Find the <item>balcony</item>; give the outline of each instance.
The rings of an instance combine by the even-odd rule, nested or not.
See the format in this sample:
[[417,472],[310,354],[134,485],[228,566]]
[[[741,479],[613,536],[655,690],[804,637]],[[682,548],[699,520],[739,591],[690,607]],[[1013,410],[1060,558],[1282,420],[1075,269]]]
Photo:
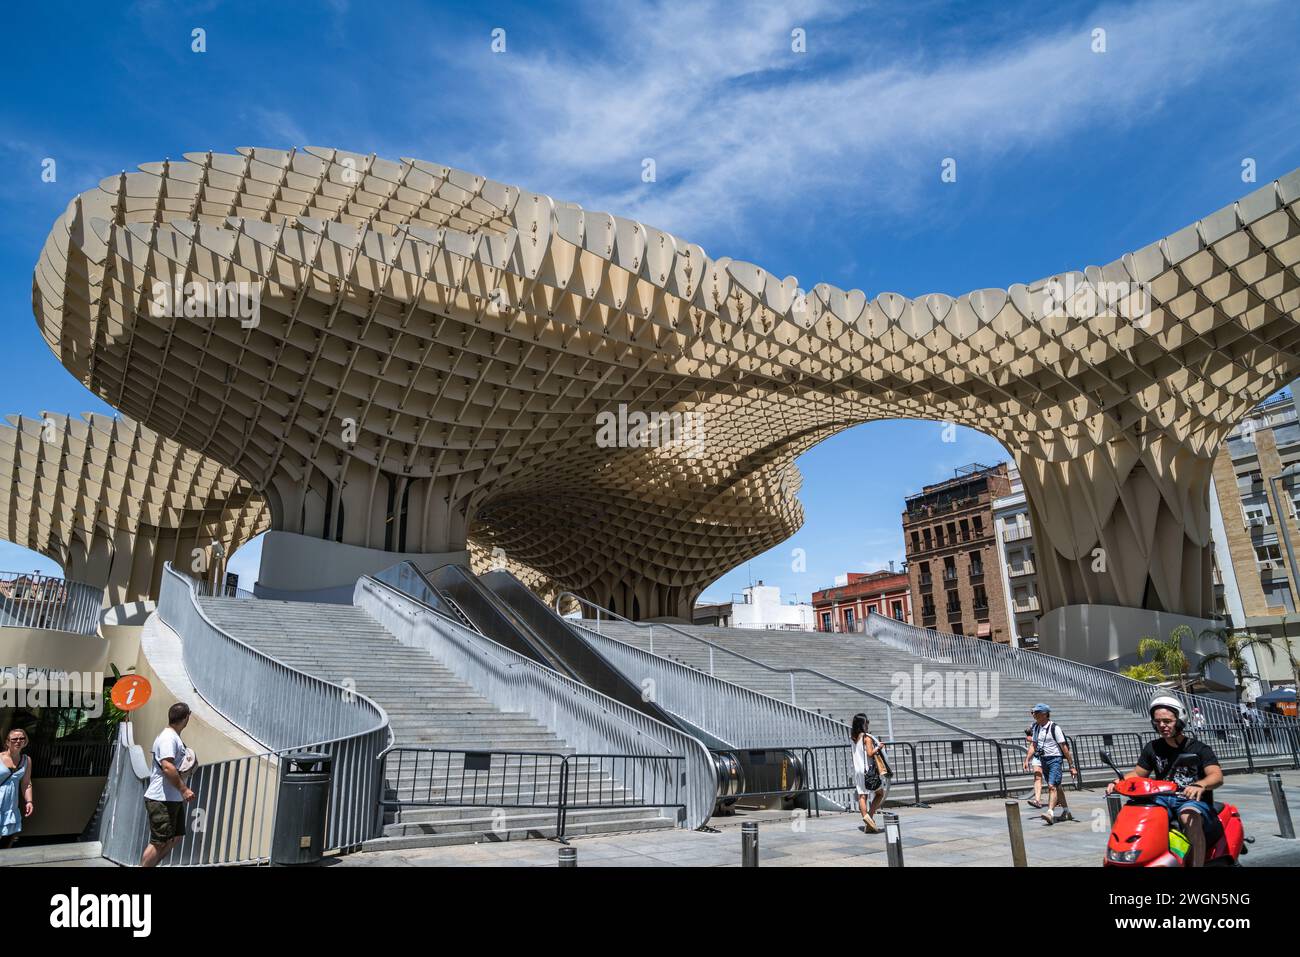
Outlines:
[[1278,561],[1267,561],[1259,563],[1261,580],[1266,582],[1287,580],[1287,573],[1284,562]]
[[958,576],[957,571],[955,567],[945,567],[943,574],[944,581],[956,581]]
[[1001,536],[1003,542],[1012,542],[1030,538],[1032,535],[1032,528],[1027,524],[1022,525],[1008,526],[1003,527]]
[[1021,613],[1038,611],[1040,607],[1039,600],[1036,595],[1023,599],[1019,599],[1013,598],[1012,605],[1015,613]]
[[933,578],[931,575],[924,575],[919,577],[919,585],[923,588],[928,588],[932,586]]
[[1034,565],[1032,561],[1027,560],[1015,565],[1008,565],[1008,577],[1014,577],[1026,575],[1031,575],[1035,573]]
[[984,577],[984,569],[982,564],[971,564],[969,571],[969,575],[972,579]]

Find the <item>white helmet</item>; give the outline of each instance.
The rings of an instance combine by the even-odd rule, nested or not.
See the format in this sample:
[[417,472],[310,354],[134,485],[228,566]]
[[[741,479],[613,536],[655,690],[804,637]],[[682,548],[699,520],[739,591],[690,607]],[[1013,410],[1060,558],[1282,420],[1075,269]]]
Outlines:
[[1187,717],[1185,705],[1176,697],[1168,694],[1161,694],[1152,699],[1148,708],[1148,713],[1153,717],[1155,709],[1164,708],[1172,711],[1177,722],[1177,726],[1180,730]]

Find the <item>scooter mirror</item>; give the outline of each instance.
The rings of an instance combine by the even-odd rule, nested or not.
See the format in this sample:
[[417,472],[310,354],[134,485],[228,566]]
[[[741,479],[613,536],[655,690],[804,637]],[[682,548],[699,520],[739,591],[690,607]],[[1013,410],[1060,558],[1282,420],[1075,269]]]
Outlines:
[[1120,772],[1115,764],[1109,751],[1103,748],[1098,752],[1104,762],[1115,774],[1117,779],[1121,779],[1125,776]]

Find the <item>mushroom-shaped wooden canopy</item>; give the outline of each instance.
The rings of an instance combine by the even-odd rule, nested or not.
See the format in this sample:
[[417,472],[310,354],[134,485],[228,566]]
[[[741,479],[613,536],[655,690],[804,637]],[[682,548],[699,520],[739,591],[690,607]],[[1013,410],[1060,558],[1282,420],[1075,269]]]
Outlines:
[[68,578],[105,588],[107,605],[157,598],[163,563],[169,561],[194,573],[212,574],[210,561],[225,562],[211,554],[212,541],[221,542],[226,557],[270,524],[263,499],[235,472],[127,418],[88,413],[79,418],[45,412],[39,419],[11,415],[0,429],[0,465],[9,481],[0,481],[0,538],[27,547],[61,564]]
[[[960,423],[993,435],[1017,457],[1034,520],[1044,608],[1094,602],[1202,615],[1209,610],[1208,483],[1212,453],[1233,424],[1300,369],[1300,170],[1112,264],[956,298],[800,287],[747,262],[708,258],[700,247],[653,228],[432,163],[312,148],[192,154],[111,178],[75,199],[54,226],[34,272],[34,311],[46,341],[73,375],[116,408],[232,469],[268,498],[274,528],[368,547],[407,552],[464,549],[468,536],[617,611],[638,616],[684,615],[708,581],[790,535],[802,522],[793,459],[824,438],[860,422],[905,416]],[[157,291],[166,282],[179,289],[237,289],[257,305],[255,319],[211,308],[194,313]]]

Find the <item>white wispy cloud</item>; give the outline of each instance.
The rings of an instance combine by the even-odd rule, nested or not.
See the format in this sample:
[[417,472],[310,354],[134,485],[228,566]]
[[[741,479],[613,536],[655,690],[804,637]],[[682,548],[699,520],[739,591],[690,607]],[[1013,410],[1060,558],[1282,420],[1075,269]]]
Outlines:
[[[733,234],[760,216],[783,217],[823,202],[862,210],[910,208],[938,175],[945,156],[957,159],[959,177],[1000,156],[1039,149],[1091,130],[1123,130],[1158,111],[1163,100],[1234,63],[1252,42],[1256,18],[1239,6],[1203,0],[1149,2],[1127,7],[1102,7],[1049,33],[1009,35],[1002,44],[926,53],[919,49],[861,50],[862,55],[818,58],[843,11],[817,0],[761,4],[740,17],[729,4],[615,4],[592,14],[597,37],[578,53],[531,53],[517,45],[502,55],[465,61],[465,75],[480,87],[502,177],[589,206],[635,217],[692,238]],[[806,28],[809,53],[791,52],[791,29]],[[1107,52],[1092,52],[1092,28],[1105,28]],[[642,160],[656,163],[657,182],[641,183]]]

